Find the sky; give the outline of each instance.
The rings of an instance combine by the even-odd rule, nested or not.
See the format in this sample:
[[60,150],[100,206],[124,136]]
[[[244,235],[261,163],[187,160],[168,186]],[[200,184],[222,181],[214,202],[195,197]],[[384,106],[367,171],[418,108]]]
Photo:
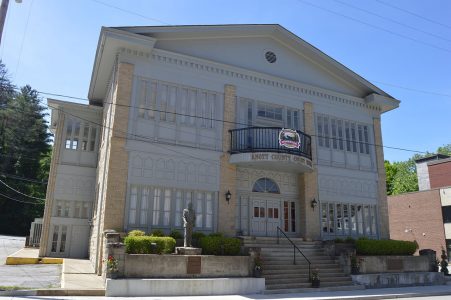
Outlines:
[[[281,25],[401,101],[400,108],[383,114],[382,124],[385,158],[391,161],[401,161],[409,158],[416,152],[435,152],[438,147],[451,142],[451,0],[272,0],[226,0],[183,1],[163,0],[80,0],[75,1],[47,0],[24,0],[19,4],[11,0],[0,47],[0,57],[9,71],[11,80],[18,86],[29,84],[38,91],[87,98],[90,79],[101,26],[133,26],[211,24],[259,24],[276,23]],[[51,97],[65,100],[76,101],[60,97]],[[407,149],[398,150],[389,147]]]

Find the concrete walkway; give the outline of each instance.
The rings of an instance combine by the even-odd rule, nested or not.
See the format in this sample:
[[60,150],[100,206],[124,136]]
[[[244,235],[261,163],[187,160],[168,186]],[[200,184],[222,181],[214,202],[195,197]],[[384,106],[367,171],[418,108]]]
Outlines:
[[[334,292],[318,292],[295,294],[251,295],[209,296],[175,297],[142,297],[138,299],[169,300],[248,300],[253,299],[257,300],[264,299],[272,299],[291,300],[295,299],[310,300],[352,299],[366,300],[381,299],[395,299],[402,298],[425,297],[430,298],[434,296],[447,295],[451,300],[451,286],[445,285],[439,286],[429,286],[415,287],[397,288],[375,289]],[[92,299],[103,300],[107,298],[117,300],[124,299],[131,299],[126,297],[83,297],[83,299]],[[58,296],[57,299],[80,299],[80,296]],[[17,297],[8,297],[8,299],[31,299],[28,297],[15,296]],[[56,299],[56,297],[45,297],[44,295],[40,295],[39,299]]]
[[103,278],[94,273],[94,269],[89,260],[77,259],[64,259],[63,267],[61,284],[61,288],[72,290],[104,290],[104,285]]

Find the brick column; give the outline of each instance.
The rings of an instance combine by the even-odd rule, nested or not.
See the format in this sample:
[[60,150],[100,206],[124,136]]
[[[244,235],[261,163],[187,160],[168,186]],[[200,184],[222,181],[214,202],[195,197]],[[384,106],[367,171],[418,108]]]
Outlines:
[[[312,172],[299,174],[298,179],[300,202],[301,234],[305,239],[320,240],[320,233],[319,204],[314,210],[311,206],[311,200],[316,199],[319,203],[318,190],[318,182],[316,150],[316,138],[312,137],[311,141],[312,157],[312,161],[314,168]],[[313,104],[309,102],[304,102],[304,122],[305,126],[304,131],[306,134],[315,135]]]
[[[127,63],[119,63],[117,69],[117,82],[114,88],[110,112],[111,116],[111,125],[109,126],[112,130],[105,129],[103,133],[107,135],[104,145],[100,150],[99,157],[106,157],[103,168],[99,162],[98,172],[99,172],[100,184],[104,186],[103,194],[99,196],[100,200],[98,203],[100,211],[99,226],[98,230],[101,234],[106,230],[115,230],[121,233],[124,229],[124,218],[127,188],[128,168],[128,153],[125,149],[129,118],[129,107],[131,104],[131,98],[133,81],[134,65]],[[102,264],[104,257],[104,244],[99,236],[97,236],[97,246],[95,246],[98,258],[96,270],[99,274],[103,271]],[[124,105],[119,106],[115,104]]]
[[59,161],[64,130],[65,119],[65,115],[62,111],[58,111],[58,121],[56,129],[50,167],[49,176],[46,193],[46,199],[43,220],[40,242],[39,255],[41,257],[45,256],[49,253],[47,251],[49,239],[50,224],[55,190],[57,167]]
[[[225,85],[224,90],[224,100],[223,131],[223,153],[220,159],[220,181],[218,213],[218,231],[230,236],[236,235],[235,219],[237,200],[236,177],[236,166],[229,163],[230,153],[229,154],[231,143],[229,130],[235,128],[234,123],[228,123],[236,121],[235,115],[236,109],[236,88],[232,85]],[[233,195],[228,203],[225,199],[225,195],[228,190]]]
[[381,239],[389,239],[389,227],[388,210],[386,190],[386,176],[384,164],[383,144],[382,139],[381,125],[381,121],[380,117],[376,118],[373,118],[374,138],[375,146],[376,161],[378,176],[378,201],[379,217],[378,221],[379,225],[379,235]]

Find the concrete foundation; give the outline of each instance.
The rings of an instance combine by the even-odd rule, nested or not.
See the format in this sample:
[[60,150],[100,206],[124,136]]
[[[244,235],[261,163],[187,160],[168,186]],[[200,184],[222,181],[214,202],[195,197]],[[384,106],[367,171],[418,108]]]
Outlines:
[[105,296],[139,297],[148,296],[187,296],[228,295],[237,294],[241,295],[248,294],[262,293],[265,288],[265,278],[246,278],[214,278],[192,279],[123,279],[115,280],[107,279]]
[[445,279],[443,273],[435,272],[405,272],[403,273],[388,273],[370,274],[352,275],[352,279],[355,284],[363,285],[367,288],[387,288],[396,287],[411,286],[434,285],[441,285],[445,283]]

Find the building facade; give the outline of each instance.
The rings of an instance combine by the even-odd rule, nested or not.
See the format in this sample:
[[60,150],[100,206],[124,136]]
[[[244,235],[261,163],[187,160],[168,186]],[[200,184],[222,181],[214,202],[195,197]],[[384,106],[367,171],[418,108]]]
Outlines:
[[442,250],[446,250],[449,256],[451,253],[451,160],[447,155],[439,154],[432,156],[416,160],[416,166],[419,188],[418,192],[407,193],[388,197],[390,237],[394,239],[417,241],[420,249],[430,249],[435,250],[439,259]]
[[[51,125],[56,134],[40,250],[41,255],[73,256],[71,244],[83,239],[83,248],[97,267],[102,261],[102,237],[105,230],[112,229],[122,232],[138,229],[148,232],[159,228],[167,233],[173,230],[183,231],[182,211],[191,201],[197,214],[195,230],[206,233],[221,232],[227,235],[275,236],[279,226],[287,235],[315,240],[349,236],[388,237],[388,219],[381,128],[381,114],[397,107],[400,102],[279,25],[228,25],[224,26],[187,26],[103,28],[99,40],[89,92],[89,105],[80,105],[49,99],[49,105],[54,106]],[[88,205],[89,218],[79,217],[77,202]],[[85,232],[73,234],[78,222],[83,222]],[[68,200],[68,208],[59,202]]]

